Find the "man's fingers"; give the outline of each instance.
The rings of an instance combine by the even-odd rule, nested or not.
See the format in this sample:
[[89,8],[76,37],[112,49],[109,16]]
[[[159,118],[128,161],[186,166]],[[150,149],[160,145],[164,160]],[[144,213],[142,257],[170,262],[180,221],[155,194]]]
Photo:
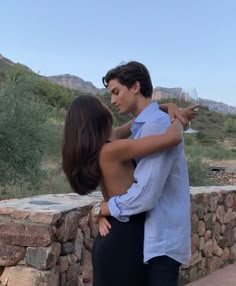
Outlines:
[[111,225],[108,221],[107,219],[105,222],[105,223],[108,229],[111,229]]
[[103,226],[100,226],[99,230],[101,235],[104,236],[106,236],[109,232],[109,230],[107,226],[105,225],[101,225]]
[[111,228],[111,224],[109,222],[105,217],[101,217],[99,220],[99,231],[101,235],[102,236],[106,236],[109,232]]

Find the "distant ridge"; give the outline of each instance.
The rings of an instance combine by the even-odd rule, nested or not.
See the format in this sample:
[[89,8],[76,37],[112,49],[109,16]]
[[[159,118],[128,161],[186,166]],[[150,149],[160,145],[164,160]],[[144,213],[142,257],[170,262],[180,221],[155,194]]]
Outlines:
[[[86,92],[90,92],[93,94],[104,94],[107,90],[104,88],[100,89],[95,87],[90,81],[85,81],[79,77],[74,75],[66,74],[65,75],[51,76],[47,77],[47,79],[65,87],[73,89],[77,89]],[[236,107],[228,105],[224,103],[211,100],[207,99],[199,98],[199,103],[204,106],[208,107],[210,111],[220,112],[221,113],[228,114],[226,113],[236,114]],[[153,98],[158,100],[168,98],[172,98],[179,99],[182,89],[181,87],[172,88],[160,87],[155,87],[153,93]]]
[[6,68],[10,66],[14,66],[16,64],[14,63],[8,59],[2,56],[4,55],[0,54],[0,69],[2,69]]
[[[78,90],[89,93],[96,94],[103,94],[108,91],[104,88],[98,88],[94,86],[92,82],[83,80],[83,79],[77,76],[68,74],[63,74],[65,75],[43,76],[42,77],[50,81],[58,84],[67,88]],[[225,114],[229,113],[232,114],[236,114],[236,107],[232,106],[226,104],[221,102],[217,102],[213,100],[199,98],[200,104],[209,108],[209,110]],[[173,98],[178,99],[180,95],[182,88],[180,87],[171,88],[159,87],[154,88],[153,97],[154,99]],[[16,64],[7,58],[0,54],[0,72]],[[32,70],[26,66],[21,64],[25,69],[32,72]]]
[[12,67],[17,64],[23,67],[27,70],[31,72],[33,72],[30,68],[25,65],[19,63],[15,63],[10,60],[7,58],[5,58],[1,53],[0,55],[0,71],[1,71],[10,67]]
[[73,75],[67,74],[63,74],[65,75],[51,76],[45,77],[49,80],[60,85],[70,89],[80,90],[86,92],[88,92],[94,94],[101,93],[99,94],[104,94],[106,91],[106,89],[99,89],[94,86],[92,82],[88,81],[85,81],[81,78]]
[[[226,104],[221,102],[217,102],[212,100],[207,99],[199,98],[199,103],[203,106],[204,106],[208,107],[210,111],[213,111],[225,114],[229,113],[232,114],[236,114],[236,107],[232,106]],[[156,87],[155,89],[154,87],[153,98],[157,100],[168,98],[174,98],[178,100],[181,96],[182,89],[181,87],[173,88]]]

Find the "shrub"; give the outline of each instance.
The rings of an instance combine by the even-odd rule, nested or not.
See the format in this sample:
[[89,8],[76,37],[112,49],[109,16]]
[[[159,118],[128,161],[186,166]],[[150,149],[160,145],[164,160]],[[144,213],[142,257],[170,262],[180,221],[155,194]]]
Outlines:
[[192,157],[188,159],[188,166],[190,185],[193,186],[203,186],[210,185],[211,183],[211,182],[208,175],[208,169],[206,165],[204,163],[203,165],[202,159],[198,156],[194,157]]
[[16,78],[10,78],[9,81],[2,86],[0,90],[0,136],[1,140],[0,151],[0,182],[1,186],[22,184],[25,182],[36,185],[44,174],[40,167],[41,159],[47,147],[49,135],[48,133],[49,127],[47,120],[50,113],[48,106],[42,103],[37,96],[30,91],[31,79],[29,78],[24,78],[18,77]]
[[236,119],[232,118],[227,118],[224,122],[224,131],[228,133],[231,133],[236,132]]
[[188,134],[185,134],[184,137],[184,141],[185,145],[192,145],[194,141],[193,137],[190,135],[189,137]]

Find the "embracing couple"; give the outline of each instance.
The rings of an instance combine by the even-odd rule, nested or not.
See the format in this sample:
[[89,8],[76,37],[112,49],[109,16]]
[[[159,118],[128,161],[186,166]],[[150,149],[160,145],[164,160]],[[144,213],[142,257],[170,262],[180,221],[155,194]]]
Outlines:
[[69,107],[65,123],[62,156],[63,169],[70,184],[74,191],[82,195],[88,194],[100,186],[104,197],[104,201],[94,206],[91,212],[92,220],[99,224],[99,233],[95,239],[92,256],[93,270],[93,286],[177,286],[179,268],[182,263],[186,263],[191,256],[190,243],[190,204],[189,181],[183,141],[183,125],[186,124],[186,116],[189,121],[197,115],[194,109],[199,106],[191,106],[181,111],[173,104],[163,104],[159,106],[157,102],[152,101],[153,88],[149,72],[145,66],[138,62],[133,61],[118,66],[108,72],[103,78],[103,83],[109,90],[111,94],[111,103],[122,113],[126,114],[131,113],[135,118],[121,127],[112,129],[113,118],[111,112],[97,97],[89,95],[83,95],[76,98]]

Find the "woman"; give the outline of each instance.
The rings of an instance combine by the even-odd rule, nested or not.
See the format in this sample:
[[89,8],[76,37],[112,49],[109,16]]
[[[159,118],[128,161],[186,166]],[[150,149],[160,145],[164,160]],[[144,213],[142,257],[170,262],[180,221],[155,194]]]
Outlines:
[[[177,120],[174,121],[164,134],[144,137],[140,139],[122,139],[128,137],[130,133],[129,129],[132,122],[127,123],[125,126],[112,130],[112,115],[110,111],[96,96],[83,95],[78,97],[74,100],[69,108],[66,118],[64,132],[64,138],[62,152],[62,161],[63,169],[70,184],[73,190],[81,195],[85,195],[93,191],[100,185],[104,199],[107,200],[112,196],[124,193],[134,181],[133,175],[134,169],[133,158],[147,155],[176,145],[181,141],[182,133],[182,124]],[[112,226],[111,230],[108,235],[104,237],[99,234],[95,240],[93,251],[94,286],[113,286],[117,285],[128,286],[141,286],[145,285],[145,267],[143,263],[143,230],[145,214],[144,213],[132,216],[129,222],[124,223],[110,217],[108,226]],[[107,222],[102,222],[103,226]]]

